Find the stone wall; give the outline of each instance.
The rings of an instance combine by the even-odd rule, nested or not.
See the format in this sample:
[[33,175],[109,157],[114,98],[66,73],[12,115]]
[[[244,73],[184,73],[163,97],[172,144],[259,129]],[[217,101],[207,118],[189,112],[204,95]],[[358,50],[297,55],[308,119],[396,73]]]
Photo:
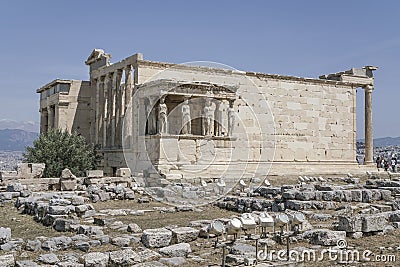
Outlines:
[[237,91],[238,99],[234,104],[234,108],[241,120],[235,127],[237,140],[232,141],[232,147],[241,151],[239,158],[233,159],[239,161],[249,161],[248,170],[250,174],[258,167],[251,164],[259,162],[272,165],[271,174],[295,174],[299,171],[306,173],[322,173],[348,172],[349,168],[355,172],[366,170],[357,165],[355,156],[356,118],[355,110],[356,84],[316,79],[311,79],[226,70],[220,70],[207,68],[179,66],[171,64],[143,61],[138,61],[137,74],[137,83],[142,84],[162,79],[170,79],[178,81],[198,81],[224,85],[240,85]]

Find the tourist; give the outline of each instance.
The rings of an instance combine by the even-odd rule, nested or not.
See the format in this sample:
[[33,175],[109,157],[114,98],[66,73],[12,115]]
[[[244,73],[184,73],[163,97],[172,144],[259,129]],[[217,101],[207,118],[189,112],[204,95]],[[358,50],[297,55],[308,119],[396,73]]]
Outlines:
[[378,169],[382,167],[381,164],[381,158],[379,155],[376,160],[376,162],[378,170],[380,170]]
[[395,155],[392,155],[391,163],[392,171],[392,172],[396,172],[397,161],[397,157],[396,159]]
[[387,171],[389,170],[389,164],[387,160],[385,158],[384,160],[384,165],[383,163],[384,167],[384,170]]

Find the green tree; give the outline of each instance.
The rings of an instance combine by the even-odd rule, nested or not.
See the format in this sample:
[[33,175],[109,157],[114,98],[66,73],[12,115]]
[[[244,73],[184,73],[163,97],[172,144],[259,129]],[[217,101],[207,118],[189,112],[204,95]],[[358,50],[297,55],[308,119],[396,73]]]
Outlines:
[[94,146],[86,143],[86,140],[81,136],[76,133],[71,134],[57,129],[58,130],[51,130],[46,133],[42,133],[33,143],[33,147],[27,147],[23,156],[24,158],[23,162],[38,163],[45,163],[46,165],[43,177],[60,177],[63,169],[67,168],[78,177],[84,175],[86,170],[95,169],[99,159],[96,155],[96,150]]

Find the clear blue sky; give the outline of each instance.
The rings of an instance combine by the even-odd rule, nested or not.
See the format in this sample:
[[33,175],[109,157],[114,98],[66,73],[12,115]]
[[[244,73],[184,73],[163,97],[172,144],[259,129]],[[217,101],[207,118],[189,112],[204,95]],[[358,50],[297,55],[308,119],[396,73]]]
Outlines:
[[[178,63],[200,60],[214,61],[229,65],[237,69],[277,74],[311,77],[368,65],[375,65],[381,67],[375,73],[376,80],[373,101],[374,137],[400,136],[400,113],[397,108],[400,97],[399,85],[400,33],[400,1],[346,1],[323,1],[319,0],[297,1],[145,1],[10,1],[0,2],[0,49],[1,53],[0,76],[1,103],[0,108],[0,119],[7,119],[39,121],[37,88],[56,78],[75,79],[88,79],[88,69],[84,62],[93,48],[102,48],[113,55],[112,62],[118,61],[137,52],[143,53],[145,59]],[[363,137],[363,92],[358,92],[358,137]]]

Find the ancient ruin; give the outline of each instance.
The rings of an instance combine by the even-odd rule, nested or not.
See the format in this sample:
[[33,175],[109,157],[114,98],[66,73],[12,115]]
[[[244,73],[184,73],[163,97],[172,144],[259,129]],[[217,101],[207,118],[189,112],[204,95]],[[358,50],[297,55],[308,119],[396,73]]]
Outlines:
[[[299,172],[309,174],[329,174],[353,172],[365,173],[372,162],[372,92],[375,86],[372,72],[378,68],[370,66],[321,76],[317,79],[266,74],[203,66],[181,65],[144,60],[143,55],[139,53],[115,63],[110,62],[111,55],[95,48],[85,63],[90,67],[90,81],[64,80],[57,79],[37,90],[40,95],[41,133],[53,127],[78,132],[90,142],[101,145],[101,152],[104,156],[101,167],[106,175],[116,175],[116,169],[129,167],[135,176],[158,176],[168,181],[179,179],[193,181],[200,178],[213,179],[239,177],[247,178],[271,175],[295,175]],[[365,166],[358,165],[356,159],[356,88],[362,88],[365,92],[365,117],[366,149]]]

